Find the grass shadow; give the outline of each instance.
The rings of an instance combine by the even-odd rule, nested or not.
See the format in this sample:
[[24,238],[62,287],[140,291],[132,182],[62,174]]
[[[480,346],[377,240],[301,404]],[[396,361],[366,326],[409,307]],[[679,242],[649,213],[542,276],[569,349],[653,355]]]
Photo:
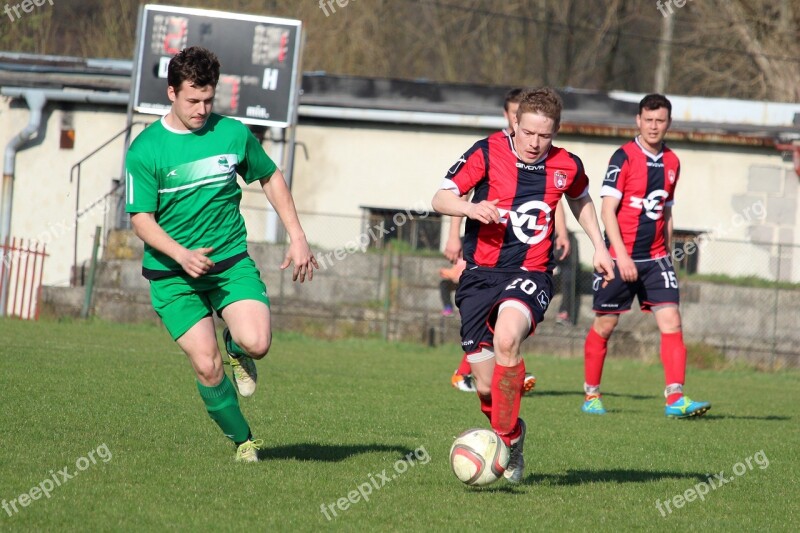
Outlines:
[[562,474],[530,474],[525,479],[525,483],[534,483],[543,485],[562,486],[572,486],[598,482],[609,483],[642,483],[671,478],[705,480],[709,476],[699,473],[661,472],[657,471],[634,470],[620,469],[622,470],[570,470]]
[[648,400],[657,399],[660,397],[656,395],[627,394],[609,392],[611,393],[603,392],[602,394],[603,396],[614,397],[626,398],[636,400]]
[[[569,391],[557,390],[544,390],[534,389],[534,391],[526,396],[532,397],[537,396],[575,396],[584,397],[584,392],[580,390]],[[603,392],[602,396],[612,397],[627,398],[635,400],[649,400],[656,399],[659,397],[655,395],[628,394],[609,392],[611,393]]]
[[784,421],[791,420],[793,417],[772,415],[764,416],[743,416],[719,414],[712,414],[710,413],[702,417],[694,417],[697,418],[701,418],[707,420],[721,420],[725,419],[742,420],[751,420],[774,421]]
[[573,391],[551,390],[541,390],[537,388],[534,391],[524,396],[525,397],[548,396],[576,396],[583,397],[584,395],[583,391],[577,390]]
[[376,452],[393,452],[398,454],[398,458],[404,458],[415,452],[407,447],[376,444],[366,445],[339,445],[299,443],[301,444],[285,445],[261,449],[258,453],[259,460],[280,459],[291,459],[307,461],[338,462],[357,455]]

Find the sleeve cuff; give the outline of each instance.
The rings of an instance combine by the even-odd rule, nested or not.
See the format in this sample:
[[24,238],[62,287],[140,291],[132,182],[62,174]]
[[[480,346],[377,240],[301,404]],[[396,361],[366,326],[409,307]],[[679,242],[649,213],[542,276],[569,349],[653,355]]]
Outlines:
[[457,186],[453,180],[445,178],[440,186],[440,190],[447,190],[451,191],[458,196],[462,196],[462,194]]
[[583,191],[579,194],[577,196],[573,197],[567,194],[566,193],[567,198],[574,200],[580,199],[589,195],[589,189],[588,184]]
[[622,192],[615,188],[607,185],[603,185],[601,189],[600,195],[601,197],[610,196],[622,200]]

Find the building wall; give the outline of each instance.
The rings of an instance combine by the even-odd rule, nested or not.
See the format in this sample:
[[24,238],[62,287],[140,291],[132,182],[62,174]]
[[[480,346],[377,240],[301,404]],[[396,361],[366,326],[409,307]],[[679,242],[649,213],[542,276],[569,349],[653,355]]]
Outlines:
[[[293,190],[309,240],[317,248],[334,248],[350,241],[356,242],[366,231],[361,205],[405,209],[422,217],[447,170],[476,140],[492,132],[466,128],[425,127],[371,123],[338,123],[302,120],[296,136],[309,153],[306,161],[302,147],[297,150]],[[780,264],[782,277],[800,281],[800,255],[784,250],[781,262],[774,247],[724,243],[721,237],[799,243],[797,177],[776,151],[680,143],[673,146],[683,163],[675,210],[676,228],[710,231],[714,238],[705,243],[700,253],[700,271],[770,277]],[[50,103],[44,118],[44,134],[22,148],[17,155],[11,236],[41,240],[47,244],[49,255],[44,274],[44,284],[65,285],[69,283],[73,254],[76,183],[70,183],[70,167],[122,129],[125,124],[124,108],[73,106],[71,110],[76,137],[74,150],[59,149],[60,127],[65,111]],[[79,204],[81,211],[96,201],[98,205],[78,220],[78,264],[88,263],[95,226],[104,225],[113,202],[102,200],[120,176],[122,165],[122,139],[117,139],[83,166]],[[591,180],[591,193],[596,202],[609,157],[625,139],[564,137],[555,142],[581,156]],[[266,202],[258,186],[251,186],[244,196],[246,219],[252,240],[263,240],[268,233]],[[28,123],[29,111],[24,105],[0,99],[0,145],[4,146]],[[581,260],[588,264],[591,256],[586,241],[581,241]],[[758,201],[762,203],[760,218],[754,218]],[[568,217],[570,229],[578,230],[577,222]],[[154,116],[141,116],[137,120],[154,121]],[[271,152],[276,146],[265,145]]]
[[[113,186],[113,179],[120,178],[122,161],[122,139],[115,141],[82,166],[79,192],[76,178],[71,182],[69,169],[83,157],[97,148],[124,127],[126,114],[117,107],[75,106],[68,110],[55,104],[48,104],[45,110],[39,135],[21,147],[16,157],[12,215],[10,233],[12,237],[36,240],[45,244],[49,255],[45,261],[44,284],[67,285],[70,279],[76,225],[78,234],[78,263],[86,263],[91,256],[91,248],[96,226],[104,226],[107,212],[112,205],[112,201],[103,199]],[[0,145],[4,148],[28,123],[30,113],[26,106],[4,98],[0,100]],[[75,132],[74,149],[59,149],[62,121],[69,112]],[[76,220],[76,196],[80,212],[89,209]]]

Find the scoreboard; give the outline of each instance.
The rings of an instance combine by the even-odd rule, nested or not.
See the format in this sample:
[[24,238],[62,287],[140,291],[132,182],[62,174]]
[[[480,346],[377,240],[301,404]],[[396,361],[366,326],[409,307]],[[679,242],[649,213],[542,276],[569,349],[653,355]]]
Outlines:
[[141,8],[137,36],[132,97],[132,109],[138,112],[163,115],[169,111],[170,102],[167,96],[167,67],[172,56],[188,46],[203,46],[216,54],[222,65],[214,103],[214,111],[249,124],[268,126],[287,127],[293,125],[298,94],[301,32],[301,21],[295,20],[198,9],[147,4]]

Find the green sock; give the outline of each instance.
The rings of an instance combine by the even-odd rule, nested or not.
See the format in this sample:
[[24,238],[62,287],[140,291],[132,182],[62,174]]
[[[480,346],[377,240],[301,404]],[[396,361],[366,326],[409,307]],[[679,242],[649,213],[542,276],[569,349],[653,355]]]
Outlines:
[[200,394],[205,404],[209,415],[217,424],[226,436],[236,443],[246,442],[250,435],[250,428],[240,409],[237,395],[233,385],[225,373],[222,380],[216,387],[206,387],[198,381],[197,386]]
[[233,354],[233,356],[238,358],[243,355],[248,356],[249,354],[236,344],[232,338],[229,334],[225,341],[226,349],[228,353]]

